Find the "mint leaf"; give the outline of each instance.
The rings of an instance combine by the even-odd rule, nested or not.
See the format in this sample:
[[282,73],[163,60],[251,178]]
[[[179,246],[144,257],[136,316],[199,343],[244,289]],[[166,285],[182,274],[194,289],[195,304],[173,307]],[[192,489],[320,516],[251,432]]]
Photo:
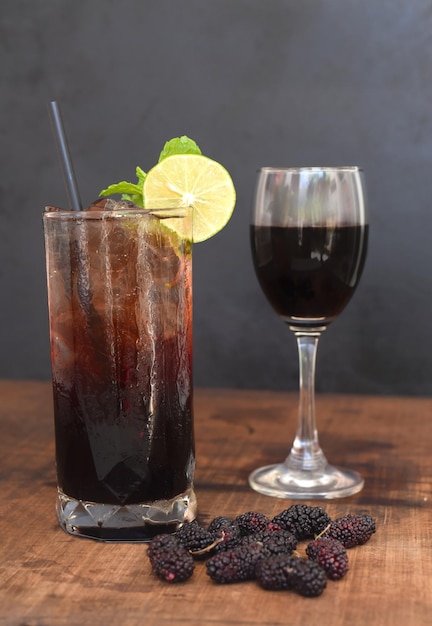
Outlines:
[[143,186],[146,174],[140,167],[136,167],[136,173],[138,180],[137,184],[124,181],[109,186],[100,192],[99,196],[107,196],[115,194],[122,194],[122,199],[130,201],[140,207],[144,207],[143,192]]
[[138,165],[136,168],[136,175],[138,179],[138,183],[137,184],[142,188],[143,185],[146,177],[147,175]]
[[110,185],[105,189],[100,192],[100,196],[106,196],[114,194],[119,194],[123,193],[132,194],[140,193],[142,191],[138,185],[124,181],[118,183]]
[[202,154],[200,149],[196,142],[185,135],[174,138],[166,142],[163,149],[160,154],[159,158],[159,162],[168,157],[173,155],[182,154],[191,154],[200,155]]
[[121,199],[124,200],[131,202],[138,207],[143,208],[144,208],[143,196],[141,192],[140,194],[122,194]]

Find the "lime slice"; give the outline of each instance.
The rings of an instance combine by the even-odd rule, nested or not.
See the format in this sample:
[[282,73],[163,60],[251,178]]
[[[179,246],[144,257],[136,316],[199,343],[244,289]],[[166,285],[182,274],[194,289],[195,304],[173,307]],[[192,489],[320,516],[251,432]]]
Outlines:
[[[234,209],[236,198],[236,193],[231,177],[225,168],[217,162],[205,156],[190,154],[179,154],[170,156],[161,161],[149,171],[144,182],[143,192],[146,208],[150,209],[188,207],[193,207],[193,242],[197,243],[208,239],[220,231],[230,219]],[[179,220],[167,220],[163,222],[171,228],[181,234],[178,224]]]

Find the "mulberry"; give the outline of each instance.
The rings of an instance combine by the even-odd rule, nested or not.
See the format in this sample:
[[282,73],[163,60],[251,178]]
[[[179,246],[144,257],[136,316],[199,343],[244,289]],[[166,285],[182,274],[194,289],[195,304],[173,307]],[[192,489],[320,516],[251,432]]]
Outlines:
[[291,587],[291,581],[288,575],[288,568],[291,568],[293,557],[286,553],[275,556],[268,557],[261,560],[257,563],[255,573],[257,582],[263,589],[276,591],[290,589]]
[[304,558],[293,558],[291,564],[287,567],[288,577],[292,589],[301,595],[307,597],[315,597],[321,595],[327,584],[327,577],[325,572],[321,566],[317,563]]
[[207,573],[214,582],[221,584],[225,584],[236,583],[255,578],[255,571],[256,565],[264,556],[263,546],[258,544],[250,544],[252,545],[238,546],[235,548],[222,551],[210,558],[206,563]]
[[160,552],[161,550],[173,548],[179,546],[179,543],[175,534],[159,534],[152,538],[147,547],[147,554],[151,561],[153,553]]
[[207,529],[212,536],[214,541],[220,540],[214,548],[214,552],[219,552],[219,551],[232,548],[239,544],[241,536],[239,527],[236,521],[230,517],[218,516],[212,520]]
[[298,504],[292,506],[275,516],[272,521],[295,535],[298,540],[313,538],[322,532],[331,521],[330,517],[321,507]]
[[306,553],[311,560],[316,562],[323,568],[327,575],[331,580],[337,580],[343,577],[348,572],[348,556],[345,547],[338,540],[332,539],[319,538],[307,544]]
[[193,558],[185,548],[173,545],[175,546],[167,546],[153,551],[150,560],[153,570],[158,577],[167,582],[172,583],[177,583],[186,581],[192,576],[195,564]]
[[298,543],[296,537],[288,531],[284,530],[272,530],[268,529],[260,533],[243,537],[241,543],[243,545],[258,543],[262,544],[265,549],[267,555],[286,554],[286,553],[291,554],[296,548]]
[[254,534],[258,532],[265,531],[271,524],[271,520],[265,515],[258,512],[250,511],[237,516],[235,520],[239,528],[241,536]]
[[324,538],[332,538],[340,541],[345,548],[351,548],[366,543],[376,531],[376,522],[370,515],[354,515],[348,514],[331,522],[329,527],[323,535]]
[[261,560],[256,567],[256,578],[261,587],[268,590],[287,590],[291,589],[303,596],[310,597],[314,597],[320,595],[324,590],[327,584],[327,578],[325,572],[318,563],[299,557],[293,557],[286,554],[282,555],[274,556]]
[[213,535],[207,530],[198,524],[197,520],[185,523],[180,527],[176,533],[177,540],[181,546],[182,546],[192,553],[193,556],[195,552],[201,552],[210,546],[214,541]]

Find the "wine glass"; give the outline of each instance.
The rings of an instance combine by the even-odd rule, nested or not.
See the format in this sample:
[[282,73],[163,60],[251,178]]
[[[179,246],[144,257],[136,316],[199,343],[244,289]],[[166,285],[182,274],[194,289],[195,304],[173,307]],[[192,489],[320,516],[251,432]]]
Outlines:
[[315,366],[318,341],[321,334],[346,306],[354,292],[362,272],[366,255],[368,235],[363,174],[359,167],[325,167],[279,168],[266,167],[259,170],[255,192],[251,228],[251,243],[254,266],[260,286],[275,311],[294,333],[297,340],[299,359],[299,412],[297,432],[290,453],[284,462],[256,469],[249,477],[249,483],[254,490],[267,495],[295,499],[323,498],[327,499],[352,495],[362,489],[364,481],[358,473],[349,469],[336,468],[328,463],[319,444],[315,418]]

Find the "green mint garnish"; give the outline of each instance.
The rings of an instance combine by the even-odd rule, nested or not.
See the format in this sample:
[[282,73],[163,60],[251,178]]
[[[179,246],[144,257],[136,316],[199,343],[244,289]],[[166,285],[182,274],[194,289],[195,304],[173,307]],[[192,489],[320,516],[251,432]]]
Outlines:
[[129,200],[138,206],[144,207],[142,190],[146,174],[140,167],[136,167],[136,173],[138,180],[136,184],[124,181],[109,186],[100,192],[99,196],[107,196],[115,194],[122,194],[122,199]]
[[[132,183],[124,181],[111,185],[100,192],[99,196],[108,196],[117,194],[121,194],[122,199],[130,201],[136,205],[144,208],[145,204],[143,196],[143,185],[147,174],[139,167],[136,168],[137,183]],[[201,151],[195,141],[184,135],[184,136],[174,138],[166,142],[163,149],[160,154],[159,158],[159,162],[170,156],[178,154],[189,154],[202,155]]]
[[168,157],[173,155],[184,154],[189,154],[202,155],[201,151],[199,147],[195,141],[184,135],[184,136],[174,138],[166,142],[163,149],[160,154],[159,158],[159,162]]

